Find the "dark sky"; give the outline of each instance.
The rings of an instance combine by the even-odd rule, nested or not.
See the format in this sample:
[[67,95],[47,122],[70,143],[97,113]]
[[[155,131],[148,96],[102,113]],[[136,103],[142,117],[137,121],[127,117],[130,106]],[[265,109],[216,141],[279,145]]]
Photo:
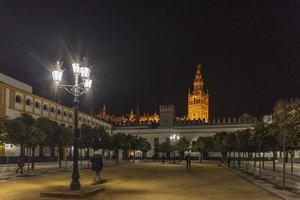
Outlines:
[[300,1],[245,1],[216,1],[212,0],[182,1],[169,0],[135,1],[106,1],[44,0],[34,1],[0,0],[0,72],[32,85],[36,94],[71,104],[71,97],[62,91],[55,93],[51,86],[51,64],[58,60],[62,60],[67,73],[70,68],[70,57],[76,55],[87,56],[92,66],[94,79],[92,95],[81,98],[81,108],[85,110],[92,108],[97,112],[102,104],[106,104],[110,113],[127,113],[139,103],[141,112],[152,112],[162,104],[175,104],[178,114],[187,114],[187,89],[191,88],[197,63],[202,63],[205,82],[211,97],[211,110],[214,117],[225,116],[236,116],[245,112],[255,115],[260,115],[271,112],[274,102],[280,98],[299,96],[300,86]]

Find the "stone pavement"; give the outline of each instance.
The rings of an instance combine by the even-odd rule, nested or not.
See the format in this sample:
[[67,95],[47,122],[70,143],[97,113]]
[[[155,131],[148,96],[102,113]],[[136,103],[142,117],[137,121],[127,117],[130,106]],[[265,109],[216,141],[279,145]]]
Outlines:
[[[23,169],[23,174],[18,173],[16,175],[15,171],[17,168],[17,164],[4,164],[0,165],[0,182],[6,182],[6,180],[12,179],[16,179],[31,176],[37,176],[41,175],[50,174],[61,172],[70,171],[72,168],[72,161],[66,161],[68,162],[63,161],[62,163],[62,167],[60,168],[59,169],[58,162],[45,162],[35,163],[35,167],[33,171],[31,168],[31,162],[30,164],[26,163]],[[85,169],[90,167],[90,164],[86,161],[79,161],[79,166],[78,164],[79,169]],[[107,162],[105,160],[104,165],[112,165],[115,164],[111,161]]]
[[[89,199],[94,200],[98,199],[105,200],[133,200],[187,200],[259,200],[278,200],[278,197],[251,183],[221,166],[217,164],[201,163],[192,163],[192,172],[186,172],[184,164],[165,164],[149,162],[145,163],[142,162],[105,168],[101,176],[106,180],[101,186],[91,185],[93,175],[90,170],[80,170],[82,187],[105,187],[105,191],[98,194],[94,197]],[[35,199],[50,200],[50,198],[39,198],[40,192],[59,190],[63,188],[67,188],[70,182],[70,172],[63,172],[63,173],[32,177],[13,180],[9,180],[5,183],[0,183],[0,199],[19,200],[33,200]]]
[[300,199],[300,177],[296,175],[294,175],[286,174],[286,185],[287,189],[285,190],[280,189],[282,186],[282,172],[269,170],[270,169],[261,169],[261,172],[258,167],[254,168],[252,165],[248,168],[248,172],[245,165],[241,165],[240,169],[236,164],[236,167],[230,168],[232,170],[239,175],[248,180],[279,196],[283,199]]

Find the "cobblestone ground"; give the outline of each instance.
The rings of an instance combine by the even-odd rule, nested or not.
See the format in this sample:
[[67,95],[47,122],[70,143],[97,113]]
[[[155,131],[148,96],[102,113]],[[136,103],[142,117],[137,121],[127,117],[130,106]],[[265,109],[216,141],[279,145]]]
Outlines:
[[[279,199],[259,187],[248,182],[224,168],[215,164],[192,164],[192,173],[186,173],[184,164],[167,164],[163,165],[160,163],[135,163],[105,168],[102,177],[107,180],[101,185],[91,186],[92,173],[88,170],[81,171],[81,181],[83,188],[105,187],[105,191],[100,193],[92,198],[94,200],[99,199],[103,200],[114,199],[130,200],[135,199],[151,200],[155,199],[174,200],[184,199],[193,200],[225,200],[223,199],[238,200],[259,199],[264,200]],[[62,172],[62,173],[33,177],[21,178],[17,180],[8,180],[0,184],[0,199],[18,200],[37,199],[41,199],[39,196],[40,192],[49,191],[61,190],[68,187],[70,179],[70,173]]]

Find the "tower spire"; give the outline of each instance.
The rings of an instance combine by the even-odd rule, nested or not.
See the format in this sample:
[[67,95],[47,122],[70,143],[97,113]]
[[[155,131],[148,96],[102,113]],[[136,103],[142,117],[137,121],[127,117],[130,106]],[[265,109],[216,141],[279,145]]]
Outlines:
[[194,87],[193,94],[198,94],[202,92],[203,90],[203,85],[204,85],[202,76],[201,72],[201,68],[202,66],[203,65],[199,64],[197,66],[196,74],[194,80]]

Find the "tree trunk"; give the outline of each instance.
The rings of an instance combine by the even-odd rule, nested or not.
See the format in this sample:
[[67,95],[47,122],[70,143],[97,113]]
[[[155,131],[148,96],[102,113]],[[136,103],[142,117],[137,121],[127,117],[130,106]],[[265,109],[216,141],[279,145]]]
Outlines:
[[80,148],[80,166],[84,165],[83,164],[82,153],[82,148]]
[[240,169],[241,165],[241,156],[239,151],[238,153],[238,166]]
[[293,175],[293,152],[292,151],[290,152],[291,158],[290,156],[291,168],[291,175]]
[[265,162],[264,163],[265,159],[265,152],[263,152],[262,159],[262,167],[264,170],[264,166]]
[[233,167],[235,167],[236,158],[235,154],[236,154],[235,150],[233,153]]
[[231,159],[230,161],[231,157],[231,152],[227,152],[229,153],[228,158],[228,167],[230,167],[230,165]]
[[248,168],[249,164],[250,156],[249,152],[247,152],[247,156],[246,165],[246,171],[248,174]]
[[256,168],[256,160],[257,156],[256,158],[256,152],[254,152],[254,162],[253,167]]
[[90,160],[89,162],[90,158],[90,150],[91,149],[87,148],[87,155],[86,156],[88,164],[88,169],[90,166]]
[[201,151],[199,151],[199,162],[201,163],[202,162],[201,157]]
[[276,157],[275,156],[275,151],[273,151],[273,156],[272,160],[273,164],[273,171],[277,170],[276,169],[276,165],[275,160]]
[[63,167],[62,166],[62,161],[61,163],[62,159],[62,147],[60,146],[58,146],[58,160],[59,168]]
[[32,154],[31,158],[32,156],[31,161],[32,161],[31,165],[31,169],[34,170],[35,164],[35,159],[34,161],[35,157],[35,149],[37,148],[32,148]]
[[119,157],[118,150],[115,151],[116,155],[115,156],[116,160],[116,164],[118,164],[118,159]]

